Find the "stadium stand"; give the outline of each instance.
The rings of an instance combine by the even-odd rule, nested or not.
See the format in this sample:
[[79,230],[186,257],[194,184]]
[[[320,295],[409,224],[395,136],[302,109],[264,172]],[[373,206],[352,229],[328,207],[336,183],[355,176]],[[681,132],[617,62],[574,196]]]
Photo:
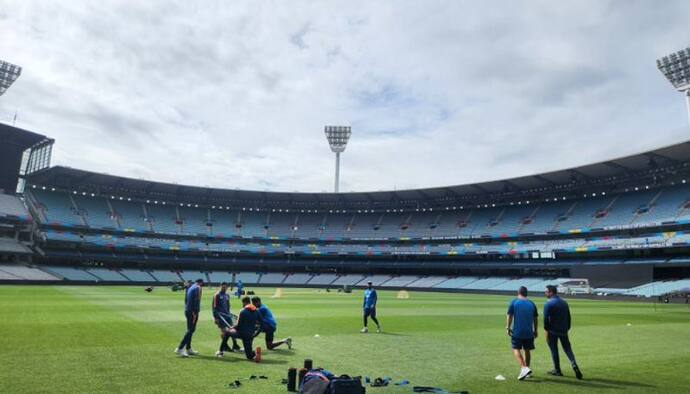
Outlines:
[[330,285],[337,279],[337,276],[333,274],[320,274],[313,276],[313,277],[309,282],[310,285],[321,285],[325,286]]
[[[677,186],[668,189],[642,192],[632,191],[621,195],[584,198],[570,203],[557,202],[497,208],[480,208],[465,212],[439,212],[433,220],[435,227],[432,232],[428,224],[432,215],[419,216],[417,223],[414,215],[402,213],[370,214],[333,214],[305,213],[295,214],[240,211],[236,212],[202,208],[178,207],[108,199],[103,197],[73,196],[68,193],[39,190],[30,191],[45,212],[48,224],[71,226],[89,225],[94,228],[110,229],[115,228],[107,202],[110,201],[123,230],[165,234],[210,235],[228,237],[237,236],[274,239],[296,238],[301,239],[381,239],[422,238],[431,233],[436,237],[455,237],[466,238],[488,236],[497,238],[522,234],[543,234],[554,230],[563,231],[630,226],[633,222],[638,226],[647,222],[651,225],[663,221],[690,217],[690,210],[681,208],[682,203],[690,198],[690,186]],[[404,231],[400,229],[403,224],[409,226]],[[209,233],[209,222],[212,228]]]
[[24,221],[28,221],[31,220],[29,213],[24,205],[21,200],[17,197],[4,194],[0,193],[0,218],[13,219]]
[[213,271],[208,273],[208,276],[211,282],[219,284],[220,283],[225,282],[230,284],[233,283],[233,277],[232,273],[226,272]]
[[121,282],[128,281],[128,279],[122,275],[117,271],[104,268],[89,268],[85,270],[91,274],[98,278],[98,279],[102,281],[106,281]]
[[27,267],[23,266],[9,265],[0,265],[0,276],[4,275],[9,277],[5,279],[27,280],[36,281],[55,280],[59,280],[59,278],[55,276],[36,268]]
[[175,272],[159,270],[152,270],[151,274],[157,281],[169,283],[174,282],[180,282],[184,280]]
[[310,274],[302,274],[299,273],[295,274],[290,274],[286,276],[284,282],[283,280],[283,284],[290,285],[305,285],[312,279],[312,275]]
[[120,274],[124,276],[129,280],[135,282],[153,282],[157,280],[148,272],[139,270],[131,269],[120,269]]
[[286,277],[285,274],[279,273],[265,273],[263,274],[262,274],[260,279],[258,283],[261,284],[266,284],[277,285],[282,284]]
[[99,280],[99,278],[79,268],[65,267],[47,266],[49,267],[43,267],[44,270],[51,274],[55,276],[61,277],[68,281],[82,281],[93,282]]
[[425,289],[435,287],[443,288],[439,285],[450,279],[447,277],[430,276],[428,277],[422,277],[409,283],[406,287]]
[[235,282],[236,282],[241,280],[244,285],[253,285],[258,284],[260,279],[261,275],[257,273],[241,272],[237,273],[236,272]]
[[[0,194],[0,261],[19,266],[39,266],[46,276],[68,281],[128,283],[169,283],[201,277],[213,283],[241,280],[248,286],[365,286],[369,279],[379,288],[404,288],[437,291],[491,291],[514,292],[521,284],[533,289],[561,283],[569,277],[588,278],[607,293],[644,297],[684,287],[690,264],[690,144],[682,143],[639,154],[549,173],[481,183],[423,189],[337,193],[261,192],[186,186],[107,175],[65,167],[43,168],[26,176],[26,187],[20,198]],[[18,272],[0,271],[1,277],[21,280]]]
[[354,274],[356,275],[344,275],[340,276],[333,282],[330,284],[337,286],[345,286],[343,285],[353,286],[357,284],[363,280],[366,276],[364,275],[358,275]]

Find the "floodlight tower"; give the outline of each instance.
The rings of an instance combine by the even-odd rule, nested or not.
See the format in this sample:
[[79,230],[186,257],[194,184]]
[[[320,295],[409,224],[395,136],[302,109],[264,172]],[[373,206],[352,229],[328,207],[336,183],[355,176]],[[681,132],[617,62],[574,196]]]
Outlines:
[[334,192],[337,193],[339,192],[340,153],[344,152],[351,134],[351,126],[325,126],[325,133],[331,149],[336,154],[335,173],[335,185]]
[[689,119],[690,121],[690,47],[685,49],[661,58],[657,60],[657,67],[677,90],[685,94]]
[[0,60],[0,96],[4,94],[9,87],[14,83],[21,73],[21,67],[4,61]]

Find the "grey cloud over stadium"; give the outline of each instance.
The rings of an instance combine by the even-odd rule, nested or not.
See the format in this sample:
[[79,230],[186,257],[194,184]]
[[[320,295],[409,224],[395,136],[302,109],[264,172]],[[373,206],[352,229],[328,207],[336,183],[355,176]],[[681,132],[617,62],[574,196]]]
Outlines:
[[54,163],[120,175],[203,186],[294,191],[320,191],[332,188],[333,158],[322,131],[324,124],[352,124],[354,134],[342,160],[342,191],[440,186],[516,176],[590,163],[687,140],[690,135],[683,101],[656,69],[656,58],[690,45],[687,23],[690,1],[436,2],[227,2],[189,1],[175,5],[155,1],[45,2],[4,0],[0,9],[0,58],[25,67],[21,77],[0,100],[0,121],[11,122],[16,110],[18,126],[57,138]]

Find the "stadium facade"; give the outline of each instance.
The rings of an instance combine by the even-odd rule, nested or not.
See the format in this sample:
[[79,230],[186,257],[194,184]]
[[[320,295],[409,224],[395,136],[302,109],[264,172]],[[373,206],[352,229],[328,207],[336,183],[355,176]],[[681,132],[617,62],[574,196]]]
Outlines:
[[[690,141],[634,155],[575,168],[503,180],[437,188],[357,193],[289,193],[195,187],[114,176],[49,164],[53,139],[2,124],[3,141],[25,141],[14,145],[12,167],[3,166],[2,183],[9,186],[0,198],[0,254],[4,262],[0,269],[0,280],[56,280],[69,282],[144,283],[168,283],[203,276],[212,282],[242,280],[249,285],[294,286],[356,286],[369,280],[382,287],[458,291],[513,291],[518,286],[538,287],[551,282],[602,293],[650,296],[688,289],[690,273]],[[16,196],[10,186],[19,183],[24,189]],[[15,166],[20,151],[24,160]]]

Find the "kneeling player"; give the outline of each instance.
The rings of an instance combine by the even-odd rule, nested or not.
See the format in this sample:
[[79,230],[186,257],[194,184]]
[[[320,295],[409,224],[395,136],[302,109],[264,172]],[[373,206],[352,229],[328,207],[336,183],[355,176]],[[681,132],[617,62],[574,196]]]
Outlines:
[[289,337],[281,341],[274,343],[274,335],[277,328],[277,323],[271,311],[267,306],[262,304],[260,297],[255,297],[251,298],[252,304],[257,308],[261,320],[260,329],[256,334],[258,336],[263,331],[265,334],[266,345],[267,349],[272,350],[284,344],[287,344],[288,348],[292,350],[292,339]]
[[246,296],[241,299],[243,307],[239,315],[237,324],[231,328],[229,332],[231,337],[241,339],[247,359],[260,362],[261,356],[259,347],[256,352],[253,351],[253,339],[259,323],[260,325],[260,317],[256,307],[251,302],[249,297]]
[[216,354],[217,357],[223,357],[225,351],[235,351],[240,349],[235,338],[232,338],[233,346],[231,349],[227,343],[229,338],[231,338],[230,331],[232,324],[232,316],[230,312],[230,307],[229,296],[227,293],[228,283],[222,282],[219,291],[214,294],[212,305],[212,311],[214,320],[220,331],[221,341],[220,347]]

